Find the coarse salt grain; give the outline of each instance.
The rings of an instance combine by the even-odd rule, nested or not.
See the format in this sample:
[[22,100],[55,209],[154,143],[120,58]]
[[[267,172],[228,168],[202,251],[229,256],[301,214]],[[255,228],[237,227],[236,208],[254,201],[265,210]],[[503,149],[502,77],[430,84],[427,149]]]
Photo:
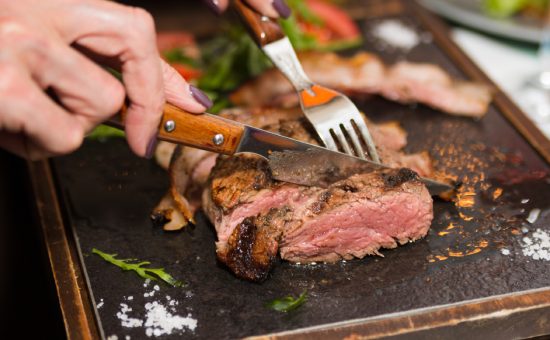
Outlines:
[[531,237],[524,237],[521,242],[522,250],[523,255],[530,257],[534,260],[543,260],[550,261],[550,235],[545,231],[538,229],[532,233]]
[[510,255],[510,250],[509,250],[505,248],[504,248],[500,250],[501,254],[506,256]]
[[99,309],[104,305],[104,299],[102,298],[98,304],[97,302],[96,308]]
[[[198,321],[189,314],[186,317],[177,315],[177,310],[175,306],[179,305],[179,302],[166,294],[167,307],[161,303],[164,300],[147,302],[144,306],[146,312],[144,318],[130,317],[129,313],[134,310],[126,303],[120,303],[120,310],[116,315],[121,322],[121,326],[130,328],[139,327],[143,327],[146,336],[150,337],[155,336],[169,335],[175,332],[182,332],[186,329],[193,331],[196,329]],[[144,293],[144,297],[153,297],[154,293],[160,291],[160,286],[155,285],[152,291]],[[133,296],[123,297],[127,301],[133,300]],[[150,282],[145,281],[144,287],[147,287]],[[187,290],[186,296],[193,293]],[[126,339],[131,339],[127,335]]]
[[417,32],[404,24],[400,20],[392,19],[388,19],[376,24],[372,29],[372,33],[376,38],[393,47],[405,50],[409,50],[419,44],[421,39]]
[[107,339],[108,340],[118,340],[118,336],[116,335],[110,335],[112,336],[108,336]]
[[121,303],[120,306],[120,310],[116,315],[119,320],[121,320],[121,325],[124,327],[130,328],[141,327],[143,324],[143,320],[138,319],[129,317],[127,313],[132,311],[133,309],[128,306],[127,304]]
[[197,320],[192,318],[190,314],[185,317],[177,315],[172,315],[166,308],[166,307],[157,301],[153,301],[155,302],[146,304],[145,309],[147,310],[146,319],[144,326],[147,327],[146,332],[146,336],[159,336],[167,334],[171,334],[174,330],[182,330],[187,328],[194,332],[197,325]]
[[529,213],[528,217],[526,218],[527,222],[531,223],[532,225],[537,220],[541,212],[541,210],[539,209],[532,209]]

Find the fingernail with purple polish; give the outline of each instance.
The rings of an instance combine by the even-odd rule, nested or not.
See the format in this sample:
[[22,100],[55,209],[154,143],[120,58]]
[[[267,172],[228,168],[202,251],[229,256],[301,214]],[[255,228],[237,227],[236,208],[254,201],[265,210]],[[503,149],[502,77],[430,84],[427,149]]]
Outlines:
[[148,143],[146,150],[145,158],[150,159],[152,158],[156,149],[157,143],[158,142],[156,134],[150,139],[149,144]]
[[219,1],[217,0],[203,0],[204,3],[215,13],[219,15],[220,13],[221,15],[221,9],[219,6]]
[[207,109],[211,107],[212,107],[213,103],[212,101],[204,92],[192,85],[190,85],[189,87],[193,98]]
[[291,9],[288,6],[284,1],[285,0],[273,0],[272,5],[274,9],[278,12],[281,17],[286,19],[287,18],[289,17],[291,13]]

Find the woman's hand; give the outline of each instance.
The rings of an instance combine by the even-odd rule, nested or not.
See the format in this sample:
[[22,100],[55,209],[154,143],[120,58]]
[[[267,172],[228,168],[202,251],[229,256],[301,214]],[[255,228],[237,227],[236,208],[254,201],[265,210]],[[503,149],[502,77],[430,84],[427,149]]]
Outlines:
[[[161,60],[157,49],[154,22],[150,14],[141,9],[100,0],[0,0],[0,112],[0,146],[26,158],[34,159],[71,152],[80,146],[86,133],[118,111],[127,96],[129,100],[126,128],[128,142],[132,150],[140,156],[151,156],[155,146],[157,129],[161,118],[163,106],[166,100],[191,112],[200,113],[212,104],[203,93],[191,86],[174,70]],[[121,72],[124,81],[124,85],[98,65],[107,65]]]
[[[263,14],[273,18],[281,17],[286,18],[290,16],[291,12],[290,8],[286,4],[284,0],[245,0],[258,11]],[[223,12],[228,6],[229,0],[204,0],[212,9],[218,13]]]

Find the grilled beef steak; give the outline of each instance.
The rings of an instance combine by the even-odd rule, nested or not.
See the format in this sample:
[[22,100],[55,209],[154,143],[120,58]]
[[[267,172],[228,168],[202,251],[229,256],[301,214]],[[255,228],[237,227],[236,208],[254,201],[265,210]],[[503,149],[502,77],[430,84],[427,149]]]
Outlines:
[[[295,262],[336,261],[378,253],[379,248],[393,248],[400,244],[423,237],[428,231],[432,218],[432,200],[425,186],[418,180],[417,173],[430,177],[433,171],[430,158],[426,153],[407,155],[400,150],[406,145],[406,133],[395,123],[378,125],[370,123],[370,129],[384,163],[392,165],[397,169],[355,175],[332,184],[328,188],[306,187],[273,180],[265,160],[252,154],[226,157],[195,149],[183,147],[177,147],[170,162],[171,190],[159,206],[156,213],[163,218],[170,219],[168,215],[179,213],[173,220],[180,224],[182,219],[192,222],[193,213],[201,204],[216,229],[218,240],[216,244],[218,258],[240,278],[255,281],[265,280],[278,253],[284,259]],[[257,109],[253,110],[234,109],[225,111],[222,116],[318,145],[310,126],[298,110]],[[172,230],[177,228],[171,220],[167,227]]]
[[[421,103],[454,115],[481,117],[486,113],[492,96],[490,88],[483,84],[454,79],[438,65],[407,62],[403,61],[393,65],[386,65],[375,55],[365,52],[360,52],[351,57],[343,57],[333,53],[309,52],[298,55],[306,73],[315,82],[333,89],[337,89],[352,96],[378,94],[390,100],[405,103]],[[298,105],[298,96],[290,83],[277,69],[270,69],[237,89],[231,96],[232,103],[242,106],[277,106],[290,107]]]
[[405,168],[354,175],[344,180],[334,183],[327,188],[305,187],[272,180],[265,160],[254,156],[239,156],[219,159],[212,171],[210,183],[203,196],[203,205],[208,216],[215,226],[218,237],[217,248],[218,258],[223,262],[238,276],[245,279],[256,281],[265,279],[278,252],[284,260],[304,263],[318,261],[333,262],[343,259],[361,258],[369,254],[377,254],[380,247],[393,248],[400,244],[423,237],[428,231],[433,217],[431,196],[413,171]]

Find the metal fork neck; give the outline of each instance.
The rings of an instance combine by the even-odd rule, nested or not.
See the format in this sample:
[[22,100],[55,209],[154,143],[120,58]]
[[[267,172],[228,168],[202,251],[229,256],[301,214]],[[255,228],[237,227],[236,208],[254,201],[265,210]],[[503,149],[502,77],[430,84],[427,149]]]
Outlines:
[[305,73],[288,37],[284,38],[264,46],[263,49],[264,51],[275,65],[290,81],[297,91],[300,91],[310,89],[313,84],[312,82]]

